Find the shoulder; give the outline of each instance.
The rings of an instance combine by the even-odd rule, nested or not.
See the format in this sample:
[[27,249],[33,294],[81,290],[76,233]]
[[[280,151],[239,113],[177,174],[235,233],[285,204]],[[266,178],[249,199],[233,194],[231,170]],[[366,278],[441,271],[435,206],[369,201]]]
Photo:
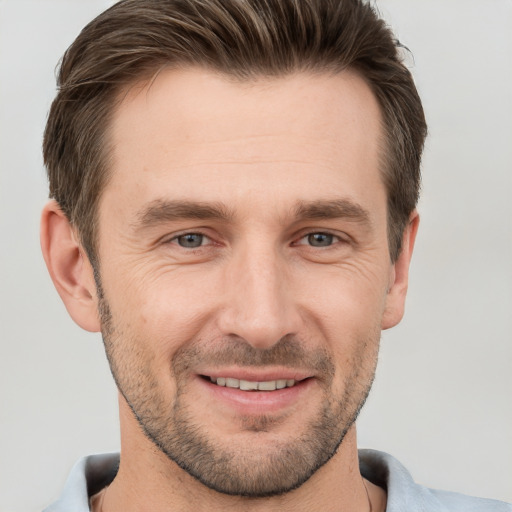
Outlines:
[[512,504],[508,504],[504,502],[494,500],[475,497],[464,495],[457,493],[439,490],[429,490],[436,498],[441,503],[445,506],[447,511],[454,512],[512,512]]
[[388,498],[387,512],[512,512],[512,505],[498,501],[473,497],[451,492],[431,489],[415,483],[407,469],[396,459],[387,453],[371,450],[359,450],[360,471],[364,477],[387,490]]
[[119,465],[119,453],[109,453],[107,454],[91,455],[81,459],[74,465],[66,482],[63,492],[57,501],[45,509],[43,512],[68,512],[72,510],[75,512],[89,512],[89,497],[98,492],[111,483],[117,473]]

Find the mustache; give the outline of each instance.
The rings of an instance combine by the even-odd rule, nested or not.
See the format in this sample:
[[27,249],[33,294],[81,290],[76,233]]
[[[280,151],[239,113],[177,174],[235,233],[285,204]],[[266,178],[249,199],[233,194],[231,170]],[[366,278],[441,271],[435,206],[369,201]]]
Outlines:
[[194,368],[208,366],[226,366],[257,367],[280,366],[292,369],[304,370],[330,379],[334,376],[335,368],[331,355],[324,349],[317,348],[313,349],[306,348],[306,344],[293,335],[287,335],[269,348],[265,349],[255,348],[244,339],[236,336],[228,336],[214,341],[199,340],[183,346],[173,355],[172,366],[175,374],[182,374]]

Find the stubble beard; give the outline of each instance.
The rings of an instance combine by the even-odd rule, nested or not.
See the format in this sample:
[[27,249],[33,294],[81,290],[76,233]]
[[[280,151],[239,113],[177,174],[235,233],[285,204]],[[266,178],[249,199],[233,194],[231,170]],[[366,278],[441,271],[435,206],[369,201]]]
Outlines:
[[[351,372],[345,380],[343,390],[339,396],[335,396],[331,387],[335,371],[332,357],[323,350],[305,351],[296,339],[284,338],[267,351],[257,350],[242,340],[227,339],[222,349],[207,353],[200,350],[200,342],[178,350],[173,357],[172,366],[176,387],[174,400],[165,394],[151,369],[151,360],[135,348],[143,345],[128,337],[115,325],[106,299],[100,293],[100,312],[104,345],[114,379],[120,392],[129,406],[147,438],[172,461],[208,488],[224,494],[258,498],[281,495],[299,487],[334,456],[348,431],[355,421],[369,393],[374,377],[380,333],[377,329],[365,340],[361,340],[351,366]],[[276,365],[312,368],[323,377],[322,381],[324,400],[318,412],[294,437],[279,441],[267,434],[273,430],[274,417],[241,418],[242,429],[255,433],[255,442],[223,445],[208,433],[208,425],[193,418],[187,404],[186,371],[200,361],[208,360],[250,366]]]

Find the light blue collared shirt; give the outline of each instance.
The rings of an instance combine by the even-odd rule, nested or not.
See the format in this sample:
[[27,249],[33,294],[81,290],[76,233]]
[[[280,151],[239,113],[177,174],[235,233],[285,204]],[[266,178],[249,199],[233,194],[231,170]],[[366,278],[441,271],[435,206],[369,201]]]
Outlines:
[[[387,490],[387,505],[386,512],[512,512],[512,505],[498,501],[473,497],[451,492],[430,489],[415,483],[407,469],[394,458],[386,453],[373,450],[359,450],[360,470],[363,477]],[[73,467],[62,494],[58,500],[42,512],[89,512],[89,498],[111,483],[117,472],[119,464],[119,454],[90,455],[81,459]]]

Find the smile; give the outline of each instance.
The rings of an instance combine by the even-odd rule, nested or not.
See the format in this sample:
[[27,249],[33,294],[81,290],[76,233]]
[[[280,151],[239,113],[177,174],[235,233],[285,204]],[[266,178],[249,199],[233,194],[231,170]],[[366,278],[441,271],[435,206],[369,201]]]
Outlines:
[[258,382],[226,377],[217,377],[219,378],[210,377],[210,381],[218,386],[239,389],[243,391],[272,391],[294,386],[296,382],[294,379],[282,379]]

